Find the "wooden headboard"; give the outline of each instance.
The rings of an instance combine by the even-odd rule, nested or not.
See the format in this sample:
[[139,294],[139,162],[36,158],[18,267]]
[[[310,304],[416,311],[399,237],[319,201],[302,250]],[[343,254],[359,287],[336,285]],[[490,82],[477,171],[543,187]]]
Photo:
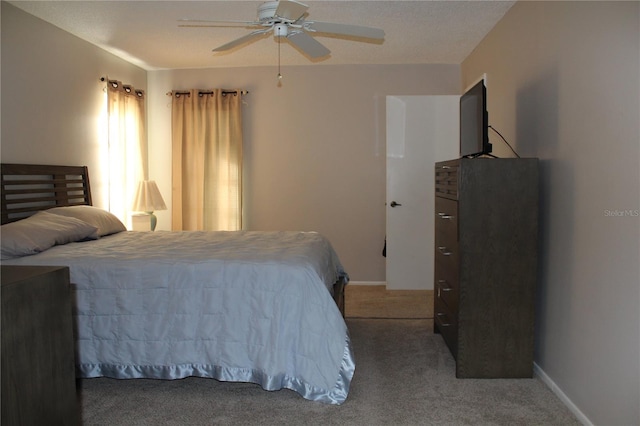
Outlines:
[[22,164],[1,164],[1,223],[4,224],[25,218],[39,211],[54,207],[81,205],[92,205],[88,171],[87,166],[66,166]]

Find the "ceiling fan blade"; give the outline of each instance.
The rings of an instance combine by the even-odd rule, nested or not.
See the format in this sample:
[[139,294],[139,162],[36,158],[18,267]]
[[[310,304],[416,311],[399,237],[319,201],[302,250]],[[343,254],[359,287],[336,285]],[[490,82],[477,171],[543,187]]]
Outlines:
[[303,31],[296,31],[287,36],[287,39],[291,42],[311,58],[317,58],[325,56],[329,54],[331,51],[308,34]]
[[213,52],[221,52],[233,49],[237,46],[247,43],[262,36],[267,32],[270,31],[270,28],[265,30],[260,30],[252,32],[244,36],[225,44],[214,49],[213,48]]
[[361,26],[326,22],[308,21],[304,25],[305,29],[312,31],[332,34],[358,37],[383,40],[385,35],[384,30],[376,28]]
[[295,21],[303,17],[307,10],[308,10],[308,6],[304,4],[294,0],[279,0],[277,8],[274,15],[288,20]]

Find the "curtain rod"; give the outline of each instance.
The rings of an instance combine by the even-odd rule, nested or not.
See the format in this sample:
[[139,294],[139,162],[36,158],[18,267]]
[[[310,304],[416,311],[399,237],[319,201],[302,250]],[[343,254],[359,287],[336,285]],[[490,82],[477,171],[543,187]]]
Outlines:
[[122,84],[122,88],[124,90],[128,93],[134,92],[138,97],[144,97],[144,90],[136,89],[132,86],[127,84],[123,84],[119,81],[117,80],[111,80],[104,76],[101,76],[99,80],[102,82],[107,82],[107,84],[111,84],[114,88],[117,88],[120,83],[121,85]]
[[[192,92],[188,91],[171,91],[166,93],[167,96],[172,96],[173,94],[180,95],[188,95]],[[235,90],[229,91],[224,91],[223,89],[222,93],[223,95],[232,94],[236,94],[239,92]],[[202,90],[197,92],[200,95],[212,94],[215,92],[211,91],[206,91]],[[245,90],[241,90],[239,94],[244,95],[249,94],[249,91]]]

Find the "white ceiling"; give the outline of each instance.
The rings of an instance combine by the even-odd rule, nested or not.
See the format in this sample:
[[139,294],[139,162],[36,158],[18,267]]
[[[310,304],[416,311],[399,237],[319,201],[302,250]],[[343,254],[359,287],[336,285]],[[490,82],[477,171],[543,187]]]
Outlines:
[[[213,53],[212,49],[251,32],[244,28],[179,28],[177,20],[185,18],[220,20],[254,20],[261,1],[152,1],[148,0],[112,1],[91,0],[69,1],[9,1],[14,5],[26,11],[147,70],[189,68],[268,66],[277,64],[278,45],[273,36],[264,38],[229,53]],[[406,64],[435,63],[460,64],[489,31],[504,15],[514,2],[481,0],[471,1],[444,0],[438,1],[325,1],[302,1],[309,6],[308,20],[324,21],[369,26],[383,29],[386,33],[384,42],[379,44],[319,36],[315,38],[331,50],[331,55],[316,63],[323,64]],[[313,63],[287,42],[281,45],[281,65],[306,65]]]

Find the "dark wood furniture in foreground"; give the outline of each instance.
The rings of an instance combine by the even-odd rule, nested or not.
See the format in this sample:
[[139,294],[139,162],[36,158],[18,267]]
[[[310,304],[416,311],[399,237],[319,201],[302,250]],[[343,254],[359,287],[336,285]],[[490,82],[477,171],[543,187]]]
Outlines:
[[534,304],[537,273],[538,198],[538,159],[521,159],[467,158],[437,163],[435,169],[435,255],[434,306],[435,310],[434,331],[441,333],[456,360],[456,376],[460,378],[506,378],[533,377]]
[[1,421],[2,425],[79,425],[79,414],[75,379],[74,348],[69,271],[68,267],[28,266],[1,266],[1,275]]

